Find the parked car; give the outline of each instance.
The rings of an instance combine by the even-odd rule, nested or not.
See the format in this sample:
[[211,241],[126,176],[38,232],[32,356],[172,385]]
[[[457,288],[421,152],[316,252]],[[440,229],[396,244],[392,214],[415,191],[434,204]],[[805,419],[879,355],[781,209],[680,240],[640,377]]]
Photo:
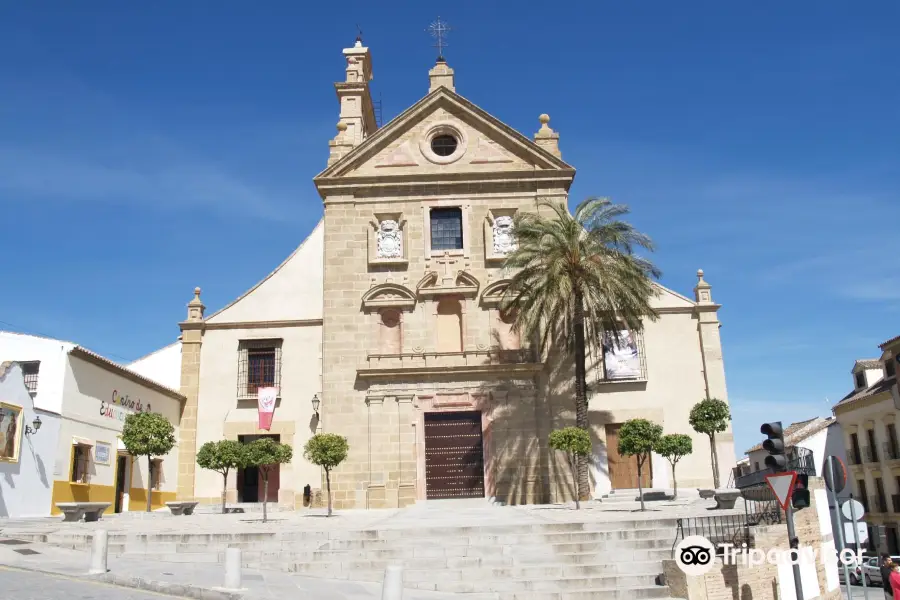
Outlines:
[[[880,557],[865,557],[862,566],[862,572],[867,586],[882,586],[882,580],[880,568],[882,561]],[[895,562],[900,563],[900,556],[892,556],[891,559]],[[851,582],[852,584],[853,575],[851,572]]]

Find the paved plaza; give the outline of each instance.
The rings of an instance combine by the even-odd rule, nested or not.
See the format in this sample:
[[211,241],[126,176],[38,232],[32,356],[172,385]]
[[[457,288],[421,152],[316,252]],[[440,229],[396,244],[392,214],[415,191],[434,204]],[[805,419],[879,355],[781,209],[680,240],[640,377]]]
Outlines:
[[[503,574],[506,567],[511,579],[535,572],[563,578],[588,570],[581,578],[618,577],[610,582],[643,586],[648,575],[654,598],[667,598],[666,587],[652,588],[652,575],[658,572],[659,558],[667,556],[675,537],[675,518],[744,512],[740,504],[732,511],[711,510],[715,502],[689,496],[678,500],[648,503],[648,511],[640,512],[636,501],[588,502],[578,511],[568,505],[500,507],[479,503],[426,503],[405,509],[341,511],[329,519],[316,512],[273,512],[267,524],[256,513],[222,514],[207,512],[177,517],[161,512],[107,516],[95,523],[64,523],[60,518],[0,520],[0,566],[44,572],[81,580],[77,592],[100,600],[110,593],[104,585],[111,583],[139,590],[117,597],[144,600],[140,593],[153,592],[206,600],[273,600],[299,596],[328,600],[378,600],[381,596],[380,574],[390,561],[406,564],[404,600],[493,600],[510,596],[494,592],[481,593],[468,581],[483,573]],[[597,552],[595,562],[613,562],[625,552],[646,560],[647,569],[607,576],[609,565],[560,565],[552,572],[550,549],[538,546],[532,561],[526,552],[523,566],[511,554],[526,550],[531,538],[550,535],[584,552]],[[110,532],[109,572],[104,576],[87,576],[92,534],[100,528]],[[224,580],[223,554],[226,547],[242,547],[242,591],[221,590]],[[24,598],[58,597],[52,592],[64,583],[50,577]],[[341,563],[307,563],[326,548],[340,557]],[[636,529],[655,539],[634,542],[632,551],[622,532]],[[398,554],[396,548],[424,536],[412,554]],[[456,547],[450,537],[462,535],[467,545]],[[446,582],[441,592],[426,581]],[[28,582],[28,575],[16,574],[16,581]],[[487,552],[473,554],[479,542]],[[600,544],[582,543],[600,536]]]

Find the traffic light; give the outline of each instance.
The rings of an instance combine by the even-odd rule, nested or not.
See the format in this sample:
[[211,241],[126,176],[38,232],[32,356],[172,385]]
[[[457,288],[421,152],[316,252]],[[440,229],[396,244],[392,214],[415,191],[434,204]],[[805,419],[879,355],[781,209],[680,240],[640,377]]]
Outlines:
[[799,510],[810,506],[810,493],[808,487],[808,474],[798,474],[793,492],[792,491],[791,501],[794,509]]
[[786,471],[787,465],[787,460],[785,453],[783,430],[781,422],[764,423],[760,428],[761,433],[767,435],[768,439],[763,442],[763,448],[770,454],[765,459],[765,465],[771,468],[776,472]]

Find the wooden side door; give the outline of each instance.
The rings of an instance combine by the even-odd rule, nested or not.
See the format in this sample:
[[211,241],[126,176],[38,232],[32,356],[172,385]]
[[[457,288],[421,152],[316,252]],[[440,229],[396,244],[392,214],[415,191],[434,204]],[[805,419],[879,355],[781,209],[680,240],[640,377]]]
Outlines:
[[[615,423],[605,425],[609,476],[612,489],[636,489],[638,485],[638,465],[636,456],[621,456],[618,451],[619,430],[623,424]],[[643,466],[641,480],[641,484],[644,489],[651,488],[652,474],[650,459]]]

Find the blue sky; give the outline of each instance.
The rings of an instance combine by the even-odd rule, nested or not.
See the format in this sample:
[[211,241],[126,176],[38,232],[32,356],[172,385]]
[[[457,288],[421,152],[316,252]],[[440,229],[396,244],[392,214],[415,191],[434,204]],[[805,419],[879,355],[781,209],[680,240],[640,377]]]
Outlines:
[[697,268],[704,268],[720,310],[728,383],[739,452],[758,440],[759,422],[779,418],[786,422],[830,414],[830,405],[850,389],[852,360],[878,356],[877,344],[900,333],[900,273],[893,245],[900,215],[900,78],[900,4],[891,0],[863,2],[602,2],[529,5],[503,2],[454,2],[442,7],[420,2],[263,3],[159,1],[149,5],[98,0],[89,3],[5,2],[0,8],[0,202],[5,216],[0,248],[5,259],[5,294],[0,295],[0,327],[74,340],[117,360],[131,360],[174,340],[193,287],[200,284],[209,310],[218,309],[261,279],[299,244],[321,216],[321,202],[310,179],[323,168],[339,111],[332,84],[344,76],[341,49],[352,44],[358,22],[373,53],[376,94],[381,96],[387,120],[423,96],[435,54],[424,28],[440,13],[453,26],[446,58],[456,72],[457,91],[530,137],[538,128],[538,114],[549,112],[565,159],[579,168],[570,199],[602,194],[632,206],[634,222],[656,240],[664,284],[689,296]]

